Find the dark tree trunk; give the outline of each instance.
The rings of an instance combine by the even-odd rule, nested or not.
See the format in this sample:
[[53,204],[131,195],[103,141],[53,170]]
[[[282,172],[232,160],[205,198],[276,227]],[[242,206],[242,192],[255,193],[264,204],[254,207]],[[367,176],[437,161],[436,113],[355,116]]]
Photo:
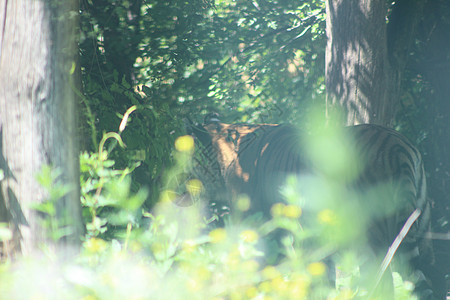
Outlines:
[[[412,40],[414,30],[417,23],[425,1],[397,1],[393,7],[389,8],[386,0],[362,0],[356,1],[334,0],[327,0],[327,33],[326,70],[327,110],[328,114],[334,110],[342,110],[346,125],[369,123],[390,125],[394,119],[399,100],[399,91],[402,72],[404,68],[407,51]],[[386,19],[391,8],[392,12],[388,23]]]
[[7,255],[16,254],[20,251],[25,254],[35,251],[39,245],[49,241],[42,224],[41,215],[29,207],[47,199],[47,193],[37,182],[35,177],[46,164],[58,169],[62,174],[59,179],[62,184],[70,185],[71,192],[57,203],[57,217],[60,223],[68,224],[72,232],[63,240],[73,244],[78,244],[82,233],[81,210],[79,198],[79,177],[78,150],[76,128],[76,89],[80,87],[77,66],[78,49],[76,40],[78,23],[78,0],[63,1],[23,0],[0,0],[0,129],[2,133],[0,143],[0,166],[6,176],[0,183],[0,222],[8,222],[13,232],[13,239],[3,245]]

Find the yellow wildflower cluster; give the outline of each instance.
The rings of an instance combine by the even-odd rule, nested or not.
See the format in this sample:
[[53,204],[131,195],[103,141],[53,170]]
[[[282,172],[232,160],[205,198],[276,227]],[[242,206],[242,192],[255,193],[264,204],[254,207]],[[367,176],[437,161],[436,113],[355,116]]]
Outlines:
[[171,190],[165,190],[160,193],[160,202],[164,203],[168,203],[173,201],[175,200],[177,195],[176,195],[175,191]]
[[325,210],[320,211],[318,215],[318,219],[319,223],[326,225],[335,225],[337,222],[337,216],[335,212],[333,210],[329,209],[325,209]]
[[203,189],[203,185],[201,181],[197,179],[192,179],[186,182],[186,188],[190,195],[194,196],[198,196],[202,191]]
[[181,152],[193,152],[194,148],[194,141],[193,137],[189,135],[184,135],[186,136],[181,136],[176,139],[175,142],[175,149]]
[[301,215],[302,211],[300,207],[296,205],[290,204],[287,205],[282,203],[277,203],[273,205],[271,209],[271,213],[273,217],[280,217],[282,216],[293,219],[299,218]]
[[101,253],[107,249],[108,247],[108,243],[102,239],[98,238],[89,238],[84,244],[84,248],[90,253]]
[[321,262],[314,262],[310,264],[307,267],[308,272],[313,276],[320,276],[324,274],[325,274],[326,268],[325,264]]
[[227,233],[225,229],[223,228],[219,228],[212,230],[209,234],[210,241],[215,244],[220,243],[225,241],[227,237]]
[[196,249],[196,243],[192,240],[185,240],[182,245],[182,248],[184,252],[188,254],[193,253]]
[[276,299],[280,298],[295,299],[305,299],[308,293],[311,281],[309,277],[305,275],[298,273],[291,274],[287,276],[283,276],[281,272],[277,268],[273,266],[266,266],[261,272],[262,276],[264,280],[259,284],[258,289],[262,294],[266,295],[265,299]]
[[203,289],[206,283],[210,280],[212,276],[212,272],[205,266],[200,266],[198,267],[190,270],[190,276],[189,281],[188,279],[186,283],[188,289],[193,292],[197,292]]
[[236,203],[236,208],[240,211],[244,212],[249,210],[251,203],[249,197],[244,195],[239,197]]
[[253,230],[245,230],[241,232],[240,237],[244,242],[250,243],[254,243],[257,241],[258,241],[259,236],[257,232]]

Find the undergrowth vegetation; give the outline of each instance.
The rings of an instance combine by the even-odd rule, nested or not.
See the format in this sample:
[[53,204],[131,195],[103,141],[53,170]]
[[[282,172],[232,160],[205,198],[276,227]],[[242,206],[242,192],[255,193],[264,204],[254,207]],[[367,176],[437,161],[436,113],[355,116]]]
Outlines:
[[[115,145],[124,146],[118,133],[108,133],[103,136],[98,153],[81,153],[81,198],[86,229],[81,249],[47,249],[37,257],[29,257],[0,265],[0,293],[10,299],[261,299],[351,299],[359,297],[376,297],[372,292],[372,281],[361,280],[359,266],[367,257],[353,245],[363,242],[364,223],[357,223],[355,212],[333,202],[338,189],[326,189],[318,178],[308,182],[315,199],[323,199],[317,206],[306,205],[311,196],[298,190],[298,178],[290,177],[283,191],[288,202],[274,204],[271,210],[272,218],[265,222],[254,222],[255,218],[244,216],[250,205],[248,197],[241,197],[232,207],[233,214],[224,217],[224,226],[217,226],[208,212],[207,199],[202,199],[204,187],[199,180],[185,177],[191,165],[195,146],[191,136],[181,136],[176,140],[173,155],[175,166],[165,175],[166,186],[157,205],[150,212],[142,205],[148,195],[148,190],[133,187],[131,176],[136,164],[118,171],[109,156]],[[43,224],[53,239],[64,238],[64,225],[50,222],[57,197],[67,189],[54,184],[57,176],[48,169],[42,175],[41,181],[49,190],[50,199],[37,209],[46,214]],[[414,284],[394,272],[395,288],[398,299],[414,299],[412,292]],[[183,197],[190,197],[192,205],[184,207],[175,204]],[[372,265],[373,270],[375,275],[378,265]],[[352,197],[349,193],[339,197]],[[380,294],[377,299],[384,299]]]

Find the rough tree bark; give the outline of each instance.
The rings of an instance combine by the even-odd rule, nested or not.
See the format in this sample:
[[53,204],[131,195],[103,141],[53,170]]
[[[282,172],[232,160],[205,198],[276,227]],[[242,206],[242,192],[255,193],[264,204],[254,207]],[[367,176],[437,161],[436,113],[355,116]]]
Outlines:
[[326,4],[327,22],[326,77],[327,101],[327,113],[337,109],[343,110],[346,125],[369,123],[391,125],[398,105],[401,76],[404,68],[409,46],[412,41],[413,33],[422,13],[425,1],[418,0],[410,1],[401,0],[395,2],[395,6],[389,7],[386,0],[360,0],[356,1],[334,0],[328,0]]
[[62,1],[27,0],[0,0],[0,128],[1,132],[0,147],[0,167],[3,171],[5,178],[0,181],[0,222],[8,222],[13,232],[13,238],[3,245],[4,254],[11,256],[20,252],[26,254],[34,252],[41,243],[49,242],[42,227],[41,216],[30,206],[46,200],[46,192],[36,181],[35,177],[46,164],[59,169],[62,173],[59,180],[71,188],[69,194],[57,203],[57,217],[64,223],[69,223],[72,232],[63,241],[78,244],[82,233],[81,210],[79,196],[79,177],[78,148],[76,140],[76,96],[75,89],[80,86],[77,68],[78,47],[76,42],[78,22],[78,0]]

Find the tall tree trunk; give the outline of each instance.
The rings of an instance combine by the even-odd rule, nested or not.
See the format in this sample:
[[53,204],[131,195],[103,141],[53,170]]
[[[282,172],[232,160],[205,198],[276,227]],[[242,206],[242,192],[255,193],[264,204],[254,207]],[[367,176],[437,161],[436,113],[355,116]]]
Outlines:
[[4,171],[5,178],[1,181],[0,212],[1,222],[9,222],[13,232],[13,239],[7,243],[7,254],[13,254],[19,251],[26,254],[32,252],[41,244],[49,241],[42,224],[41,215],[31,208],[32,204],[41,203],[47,199],[46,191],[37,182],[35,177],[46,164],[61,170],[60,182],[70,186],[70,193],[57,203],[57,217],[61,224],[68,223],[71,233],[63,240],[77,244],[82,233],[81,210],[79,198],[79,180],[78,151],[76,129],[76,95],[75,90],[79,86],[79,78],[76,74],[78,50],[76,38],[78,23],[78,0],[64,1],[22,0],[0,0],[0,126],[1,133],[0,148],[0,166]]
[[397,1],[391,9],[389,24],[386,20],[388,16],[388,3],[384,0],[360,0],[356,1],[334,0],[327,0],[327,32],[326,69],[327,113],[337,109],[343,110],[346,125],[370,123],[389,125],[393,122],[399,98],[401,75],[404,68],[408,49],[412,39],[414,30],[423,8],[424,1]]

